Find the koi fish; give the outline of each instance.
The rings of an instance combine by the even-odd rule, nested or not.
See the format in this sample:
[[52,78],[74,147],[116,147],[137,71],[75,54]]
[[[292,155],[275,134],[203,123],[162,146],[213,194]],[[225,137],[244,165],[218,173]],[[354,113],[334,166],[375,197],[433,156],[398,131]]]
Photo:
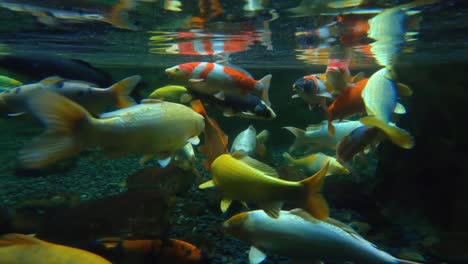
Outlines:
[[332,94],[328,91],[333,89],[328,82],[322,79],[323,77],[319,75],[308,75],[299,79],[293,84],[292,88],[297,94],[293,95],[292,98],[300,98],[304,100],[309,105],[309,109],[312,109],[312,107],[319,104],[323,107],[326,107],[326,101],[332,99]]
[[220,206],[222,212],[226,211],[233,200],[239,200],[245,202],[251,202],[256,204],[261,208],[272,218],[278,218],[283,202],[288,201],[299,202],[303,208],[319,219],[324,219],[328,217],[329,211],[327,203],[320,192],[328,169],[328,163],[318,172],[309,178],[296,182],[281,180],[275,170],[267,165],[247,156],[241,152],[237,152],[230,155],[224,154],[218,157],[211,165],[211,174],[213,179],[200,185],[200,189],[214,187],[220,191],[223,196]]
[[365,113],[365,106],[361,96],[361,93],[366,85],[369,79],[365,79],[356,83],[351,87],[347,88],[343,93],[338,96],[328,108],[325,113],[328,121],[328,132],[332,137],[335,133],[335,129],[332,122],[333,120],[338,119],[342,120],[343,118],[359,113]]
[[374,245],[362,237],[350,227],[340,221],[330,218],[320,220],[301,209],[294,209],[290,211],[281,211],[278,218],[271,218],[261,210],[246,212],[235,215],[223,223],[223,229],[228,233],[241,240],[252,245],[249,254],[249,263],[254,264],[262,262],[266,257],[268,253],[282,255],[290,258],[295,262],[303,262],[312,263],[316,261],[348,262],[370,264],[417,264],[414,262],[398,259],[379,249]]
[[326,176],[333,175],[342,175],[349,174],[349,170],[341,165],[334,157],[328,156],[320,152],[315,154],[309,155],[305,157],[296,159],[291,156],[290,154],[285,152],[283,156],[288,163],[299,168],[308,174],[313,174],[318,172],[326,163],[330,163]]
[[351,74],[348,66],[349,62],[341,60],[331,60],[330,58],[327,68],[325,72],[326,80],[333,88],[334,93],[339,94],[343,93],[349,86],[349,81],[351,78]]
[[255,129],[251,124],[247,129],[238,134],[234,140],[231,147],[231,154],[237,151],[241,151],[249,156],[254,157],[256,152],[260,156],[264,156],[266,152],[265,142],[269,136],[269,132],[266,130],[261,131],[258,136]]
[[97,255],[80,249],[57,244],[50,243],[30,236],[11,233],[0,236],[0,263],[9,264],[78,264],[82,263],[97,264],[110,264],[112,263]]
[[147,97],[151,99],[156,99],[170,102],[186,104],[192,101],[193,97],[188,89],[182,86],[174,85],[168,85],[156,89]]
[[190,264],[195,264],[210,263],[204,252],[195,246],[185,241],[174,239],[164,239],[150,240],[136,239],[134,240],[108,237],[110,238],[106,238],[100,239],[96,242],[104,249],[104,255],[110,255],[110,258],[116,259],[117,263],[143,263],[136,260],[146,261],[144,263],[167,263]]
[[209,95],[204,94],[195,92],[192,91],[192,94],[196,97],[201,99],[202,101],[214,106],[223,112],[223,116],[230,117],[237,116],[243,118],[250,119],[271,120],[276,118],[276,114],[273,109],[269,106],[258,96],[254,94],[248,93],[246,99],[243,98],[243,96],[226,96],[224,100],[218,99]]
[[96,84],[100,87],[106,87],[111,85],[114,83],[110,74],[96,67],[85,61],[77,59],[69,59],[55,55],[48,55],[28,54],[26,55],[8,55],[0,57],[0,67],[4,68],[13,73],[24,75],[32,79],[44,79],[53,76],[57,76],[69,80],[78,80]]
[[79,104],[94,116],[101,114],[109,107],[116,108],[124,108],[135,104],[134,100],[129,95],[142,78],[138,74],[124,79],[107,88],[97,88],[95,84],[73,80],[66,80],[59,77],[51,77],[44,79],[37,83],[19,86],[15,88],[6,91],[0,94],[0,112],[8,115],[13,116],[28,112],[27,101],[28,99],[38,93],[45,92],[54,92],[62,95],[70,99]]
[[380,143],[385,137],[379,129],[375,127],[369,127],[364,125],[355,129],[349,134],[341,139],[338,143],[336,149],[336,156],[338,161],[346,167],[351,167],[351,163],[355,155],[359,153],[363,152],[370,146],[374,146]]
[[95,0],[87,1],[83,0],[63,2],[59,0],[43,1],[35,1],[25,0],[21,1],[5,0],[0,0],[0,7],[2,7],[17,12],[25,12],[37,17],[39,22],[52,26],[57,25],[57,19],[69,22],[73,22],[100,21],[108,23],[119,28],[133,30],[138,29],[135,25],[128,21],[128,11],[133,10],[136,6],[137,0],[125,0],[103,1]]
[[362,91],[362,96],[368,116],[364,117],[360,120],[364,125],[377,127],[382,130],[393,143],[403,148],[410,149],[414,146],[414,140],[410,133],[405,130],[398,127],[394,124],[390,122],[392,114],[396,111],[401,113],[404,112],[404,107],[397,102],[397,89],[396,84],[392,80],[389,71],[385,68],[382,69],[373,74],[365,87]]
[[203,164],[205,168],[210,169],[212,162],[218,157],[223,154],[228,153],[228,136],[223,132],[219,126],[216,121],[208,116],[204,107],[200,100],[196,100],[192,102],[192,106],[196,112],[200,114],[204,117],[205,123],[205,128],[204,132],[205,136],[204,145],[199,147],[198,149],[201,153],[207,157],[207,160]]
[[47,129],[42,135],[34,139],[19,154],[19,160],[24,168],[41,168],[54,162],[75,156],[85,149],[91,147],[101,147],[110,159],[132,153],[139,153],[144,155],[140,161],[141,165],[152,158],[157,158],[160,166],[165,167],[169,163],[174,152],[182,147],[188,142],[195,144],[199,143],[198,135],[204,130],[204,118],[184,105],[149,99],[143,100],[141,104],[136,105],[115,111],[102,114],[99,118],[95,118],[78,104],[58,94],[43,92],[31,97],[28,104],[31,111],[38,119],[44,123]]
[[305,131],[294,127],[283,127],[292,133],[296,138],[293,144],[289,147],[289,152],[293,152],[305,146],[309,146],[309,148],[314,148],[314,151],[332,151],[334,152],[339,141],[348,134],[355,129],[363,125],[361,122],[357,121],[344,120],[340,122],[333,120],[333,125],[335,128],[335,133],[332,137],[328,133],[328,125],[326,121],[321,123],[308,126]]
[[175,78],[185,82],[187,88],[198,92],[212,95],[221,100],[225,100],[226,96],[238,96],[240,95],[247,99],[247,93],[252,93],[258,95],[268,106],[272,105],[270,103],[268,94],[270,85],[271,75],[267,75],[260,80],[254,80],[251,75],[244,70],[216,63],[202,62],[190,62],[172,67],[165,70],[166,73]]

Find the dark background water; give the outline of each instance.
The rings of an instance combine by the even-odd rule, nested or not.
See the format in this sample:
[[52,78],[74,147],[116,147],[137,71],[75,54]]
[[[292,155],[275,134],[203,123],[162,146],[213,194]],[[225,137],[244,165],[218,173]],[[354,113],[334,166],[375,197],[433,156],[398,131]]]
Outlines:
[[[466,91],[467,47],[467,9],[465,1],[444,1],[423,11],[424,18],[417,40],[401,44],[412,51],[397,54],[394,67],[399,81],[410,86],[415,94],[403,101],[408,113],[399,119],[399,125],[415,135],[416,147],[410,150],[403,150],[387,142],[382,143],[375,154],[377,165],[374,176],[366,183],[339,179],[326,186],[325,194],[335,210],[351,210],[361,215],[361,220],[368,221],[373,228],[372,237],[382,246],[391,245],[400,248],[412,241],[419,252],[432,262],[466,263],[468,259],[468,203],[467,152],[466,107],[468,100]],[[0,9],[0,16],[5,23],[0,23],[0,52],[7,53],[51,54],[83,59],[109,72],[116,81],[137,73],[142,75],[144,83],[138,92],[142,97],[157,88],[174,82],[163,73],[165,68],[182,62],[203,60],[214,61],[219,58],[212,56],[200,57],[149,53],[149,37],[156,35],[149,30],[178,31],[177,21],[187,15],[170,13],[148,3],[141,3],[137,11],[131,13],[131,18],[137,20],[145,30],[134,32],[115,29],[100,24],[75,26],[59,30],[39,25],[32,16]],[[270,96],[277,118],[272,121],[248,120],[235,117],[225,118],[217,109],[208,109],[210,116],[214,117],[231,139],[251,124],[259,131],[267,128],[270,132],[269,151],[278,158],[292,142],[294,137],[281,127],[292,126],[300,128],[324,120],[324,115],[319,111],[309,111],[302,101],[290,98],[292,94],[291,87],[295,80],[307,74],[324,72],[326,64],[300,60],[294,33],[297,26],[314,27],[322,25],[317,17],[291,18],[281,13],[280,19],[271,23],[273,50],[267,50],[257,42],[249,50],[231,55],[232,62],[249,70],[257,80],[267,74],[273,74]],[[16,162],[16,152],[34,136],[40,134],[41,128],[25,119],[1,119],[0,124],[1,131],[0,180],[0,195],[4,205],[11,205],[41,192],[77,192],[85,199],[94,199],[121,192],[123,188],[119,185],[125,178],[143,168],[136,163],[139,157],[133,156],[111,161],[104,159],[99,152],[91,151],[85,153],[70,166],[41,173],[19,173]],[[226,246],[215,254],[219,263],[226,256],[245,261],[245,254],[233,254],[241,245]],[[351,71],[354,75],[363,70],[367,77],[383,66],[372,63],[352,65]],[[208,207],[217,209],[217,201],[211,201],[193,187],[187,200],[199,198]],[[408,237],[392,237],[388,235],[395,226]],[[435,246],[425,246],[424,241],[432,236],[441,241]],[[298,1],[281,1],[277,7],[293,7]],[[203,219],[191,216],[189,221],[195,226],[200,225]],[[175,224],[175,234],[186,232],[182,224]],[[223,221],[219,213],[213,213],[213,223]],[[393,226],[371,221],[382,218]],[[388,233],[379,241],[378,233]],[[177,213],[182,215],[186,212],[181,210]]]

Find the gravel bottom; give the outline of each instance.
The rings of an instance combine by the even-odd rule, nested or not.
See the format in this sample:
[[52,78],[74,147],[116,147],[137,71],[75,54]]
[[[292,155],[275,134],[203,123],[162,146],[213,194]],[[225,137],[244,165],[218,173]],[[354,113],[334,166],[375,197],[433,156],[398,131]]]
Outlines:
[[[40,134],[41,128],[33,128],[23,120],[0,120],[0,127],[10,127],[3,130],[0,145],[2,152],[0,156],[0,194],[2,205],[11,205],[29,198],[46,193],[74,193],[79,194],[82,200],[92,200],[126,191],[121,184],[129,176],[143,168],[138,162],[139,156],[128,156],[124,158],[112,160],[107,160],[101,152],[92,150],[84,152],[71,163],[67,162],[56,166],[53,170],[31,172],[25,173],[17,169],[16,155],[18,150],[34,136]],[[183,195],[178,197],[172,219],[172,223],[169,235],[175,238],[187,240],[199,246],[206,251],[214,263],[248,263],[248,252],[250,246],[223,233],[220,227],[222,222],[243,209],[240,205],[235,203],[226,213],[222,214],[219,209],[220,196],[216,192],[209,190],[201,190],[197,188],[198,184],[210,179],[209,173],[200,165],[202,160],[200,155],[198,168],[203,176]],[[368,238],[390,254],[397,255],[403,251],[419,254],[414,248],[408,247],[421,240],[421,236],[410,230],[403,230],[409,234],[401,243],[402,247],[386,247],[386,236],[374,231],[372,236]],[[356,222],[366,226],[365,219],[357,212],[346,210],[332,210],[330,215],[347,223]],[[269,147],[269,151],[272,155],[272,165],[277,166],[284,164],[282,154],[288,146]],[[290,263],[289,259],[279,256],[273,255],[268,257],[266,263]],[[363,174],[372,179],[376,161]]]

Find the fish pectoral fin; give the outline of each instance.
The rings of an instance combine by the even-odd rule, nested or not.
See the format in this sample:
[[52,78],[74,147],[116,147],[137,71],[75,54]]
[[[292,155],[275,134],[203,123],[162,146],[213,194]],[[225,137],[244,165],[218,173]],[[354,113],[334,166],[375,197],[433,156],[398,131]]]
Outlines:
[[164,102],[162,100],[154,99],[144,99],[139,103],[144,104],[155,104]]
[[214,180],[210,180],[204,183],[199,185],[199,189],[214,188],[215,186],[214,182],[212,181]]
[[402,104],[398,103],[397,103],[395,107],[393,112],[396,114],[404,114],[406,113],[406,109]]
[[139,161],[139,164],[142,165],[143,165],[147,162],[155,157],[155,155],[153,154],[148,154],[144,155]]
[[14,113],[6,114],[10,117],[15,117],[20,116],[26,114],[26,112],[20,112],[16,113]]
[[279,178],[278,174],[275,169],[271,167],[266,164],[252,158],[248,156],[245,152],[241,151],[237,151],[232,154],[232,158],[233,157],[242,162],[253,168],[262,172],[266,175],[272,177]]
[[32,236],[21,234],[9,233],[11,234],[7,234],[0,236],[0,248],[3,247],[14,245],[25,244],[37,244],[42,243],[44,242]]
[[189,94],[184,94],[180,96],[180,102],[183,103],[190,103],[188,102],[192,101],[193,97]]
[[259,204],[259,207],[263,210],[264,210],[267,215],[275,219],[279,217],[280,211],[282,207],[283,203],[284,202],[279,201],[275,201],[273,202],[263,203]]
[[164,159],[160,159],[157,161],[160,166],[160,167],[165,168],[171,161],[172,157],[170,156]]
[[200,83],[205,81],[205,79],[189,79],[188,81],[191,83]]
[[188,139],[187,142],[192,144],[193,145],[198,145],[200,142],[200,140],[198,136],[194,136],[194,137]]
[[49,77],[41,80],[39,83],[46,85],[47,84],[54,84],[54,85],[64,81],[64,79],[60,77],[56,76],[51,76],[53,77]]
[[301,97],[297,94],[295,94],[291,96],[292,99],[299,98]]
[[248,209],[249,208],[246,202],[244,201],[240,201],[240,202],[244,207]]
[[223,213],[227,211],[229,208],[232,202],[232,200],[225,198],[223,198],[220,202],[220,208]]
[[249,263],[252,264],[257,264],[261,262],[267,257],[266,254],[259,249],[253,246],[251,246],[249,253]]
[[223,114],[223,116],[227,117],[231,117],[235,116],[234,112],[232,111],[224,111]]
[[224,92],[222,91],[217,92],[219,93],[214,94],[214,97],[220,100],[224,100],[223,101],[226,99],[225,96]]

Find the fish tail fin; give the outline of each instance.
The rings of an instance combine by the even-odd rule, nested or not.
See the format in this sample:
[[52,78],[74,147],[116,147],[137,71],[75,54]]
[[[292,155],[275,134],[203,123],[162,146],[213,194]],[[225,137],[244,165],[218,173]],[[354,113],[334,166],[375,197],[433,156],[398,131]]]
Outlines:
[[31,111],[46,126],[46,131],[41,135],[32,140],[28,145],[19,152],[19,160],[23,167],[28,168],[40,168],[60,160],[71,157],[80,152],[84,145],[86,139],[82,136],[84,131],[91,128],[93,120],[92,116],[83,108],[74,102],[60,95],[49,92],[42,92],[35,95],[29,100],[28,104]]
[[272,76],[271,74],[268,74],[258,81],[262,84],[261,99],[268,105],[266,106],[271,106],[271,103],[269,99],[269,94],[270,84]]
[[329,162],[323,167],[317,173],[299,182],[304,185],[305,191],[305,199],[303,207],[307,212],[316,218],[320,220],[326,219],[329,215],[329,208],[327,203],[324,197],[322,196],[321,191],[329,166]]
[[129,96],[132,91],[140,81],[142,77],[138,75],[134,75],[124,79],[116,83],[107,89],[111,90],[114,93],[116,102],[116,106],[119,108],[123,108],[128,107],[135,104],[135,101]]
[[296,137],[294,142],[293,143],[290,147],[288,151],[291,152],[295,151],[297,149],[306,144],[306,138],[305,131],[294,127],[282,127],[289,131]]
[[414,139],[412,135],[407,131],[398,127],[389,124],[383,121],[372,116],[367,116],[360,119],[361,123],[368,126],[373,126],[378,128],[382,130],[394,144],[406,149],[410,149],[414,147]]
[[267,141],[269,137],[269,131],[267,130],[262,130],[256,137],[257,142],[256,147],[256,151],[261,157],[265,156],[266,152],[266,148],[265,143]]
[[30,236],[22,234],[12,233],[8,233],[10,234],[5,234],[1,236],[0,237],[0,248],[14,245],[25,244],[36,244],[44,242],[32,236]]
[[289,164],[293,164],[295,160],[289,153],[285,152],[283,153],[283,157]]
[[333,121],[333,117],[332,112],[328,109],[325,110],[326,119],[328,120],[328,124],[327,129],[328,127],[328,133],[330,136],[334,136],[336,131],[335,132],[335,128],[332,122]]
[[110,12],[105,15],[104,21],[108,22],[116,27],[129,30],[137,30],[138,28],[137,26],[132,23],[128,20],[128,15],[127,11],[135,8],[137,3],[137,0],[119,0],[118,3],[113,6]]
[[204,116],[206,115],[206,111],[202,103],[199,99],[198,99],[191,102],[192,109],[199,114]]

